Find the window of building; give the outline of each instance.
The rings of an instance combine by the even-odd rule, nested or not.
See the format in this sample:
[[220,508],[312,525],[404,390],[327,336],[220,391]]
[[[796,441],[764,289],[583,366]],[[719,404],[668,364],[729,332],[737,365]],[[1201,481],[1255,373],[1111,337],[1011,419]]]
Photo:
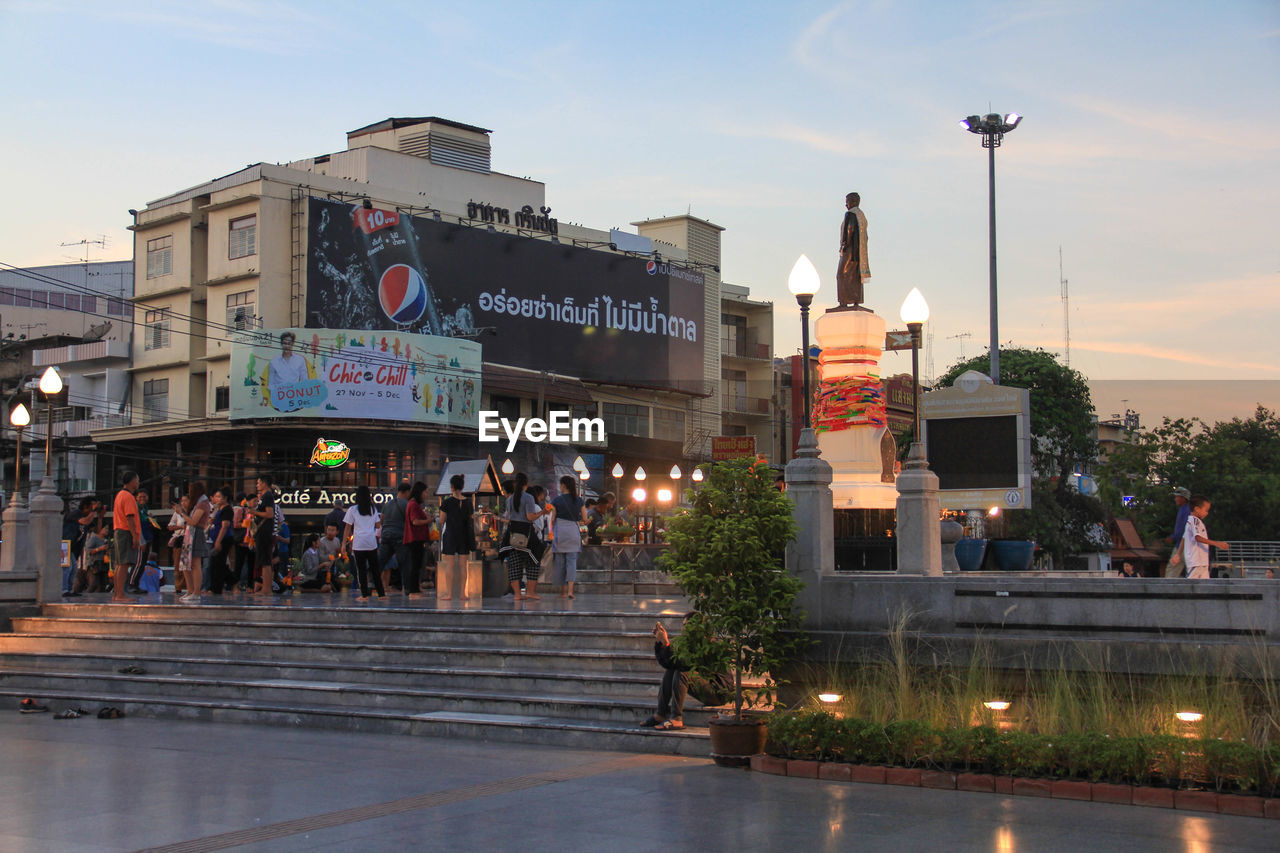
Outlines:
[[[85,295],[79,297],[79,310],[84,313],[88,313],[92,314],[97,312],[97,297]],[[67,302],[68,308],[74,310],[76,296],[72,295],[68,295]]]
[[249,290],[228,295],[226,299],[226,325],[229,330],[240,331],[257,328],[257,319],[255,315],[255,290]]
[[649,407],[630,404],[619,404],[606,402],[602,404],[602,417],[604,421],[606,436],[614,433],[649,438],[649,420],[650,416]]
[[170,345],[170,321],[169,308],[145,311],[144,350],[151,350],[165,348]]
[[16,288],[6,287],[0,287],[0,305],[13,305],[16,297]]
[[493,410],[497,412],[500,418],[505,418],[514,424],[520,417],[520,399],[516,397],[493,395],[490,400]]
[[145,380],[143,384],[143,409],[145,422],[163,421],[167,419],[168,409],[168,402],[169,380],[165,379]]
[[256,255],[256,215],[250,215],[231,220],[229,228],[229,259]]
[[229,386],[223,386],[215,387],[215,394],[214,407],[215,411],[224,411],[229,409],[230,391]]
[[655,408],[653,412],[653,438],[658,439],[676,441],[683,443],[685,439],[685,412],[681,410]]
[[173,239],[171,234],[166,236],[147,241],[147,279],[170,275],[172,272],[172,251]]
[[107,312],[109,315],[123,317],[131,315],[131,307],[130,303],[123,299],[107,297]]
[[721,344],[722,354],[733,356],[744,356],[746,351],[746,317],[738,315],[722,314]]

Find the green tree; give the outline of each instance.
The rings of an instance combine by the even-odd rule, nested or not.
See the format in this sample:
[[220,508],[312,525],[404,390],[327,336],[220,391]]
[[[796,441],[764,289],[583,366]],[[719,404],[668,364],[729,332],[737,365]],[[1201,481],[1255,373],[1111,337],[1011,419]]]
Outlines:
[[[1280,419],[1275,412],[1259,405],[1251,418],[1218,422],[1211,426],[1198,419],[1166,419],[1157,427],[1128,434],[1129,441],[1117,447],[1103,464],[1099,478],[1102,497],[1114,513],[1133,515],[1145,542],[1165,538],[1172,532],[1175,511],[1171,490],[1180,486],[1212,500],[1212,514],[1208,523],[1215,539],[1280,540]],[[1133,503],[1124,508],[1122,497],[1133,496]]]
[[[1093,405],[1084,375],[1058,362],[1056,355],[1041,349],[1010,348],[1000,350],[1001,385],[1030,389],[1030,421],[1033,474],[1031,509],[1011,511],[1006,515],[1012,536],[1033,539],[1052,554],[1055,568],[1062,568],[1067,554],[1096,549],[1088,534],[1094,525],[1106,518],[1105,508],[1099,500],[1081,494],[1071,486],[1071,475],[1097,458],[1097,447]],[[970,370],[989,373],[990,357],[984,354],[954,364],[935,383],[940,387],[950,386],[960,374]]]
[[[677,512],[668,523],[667,540],[671,546],[662,558],[663,568],[677,580],[695,611],[673,643],[677,656],[701,673],[729,672],[734,676],[734,717],[740,720],[743,707],[771,701],[777,684],[772,677],[804,640],[796,631],[801,616],[792,609],[802,583],[782,568],[782,553],[796,531],[791,500],[773,487],[774,474],[767,466],[748,460],[717,463],[706,469],[706,481],[693,495],[691,507]],[[743,678],[763,679],[762,688],[744,688]]]

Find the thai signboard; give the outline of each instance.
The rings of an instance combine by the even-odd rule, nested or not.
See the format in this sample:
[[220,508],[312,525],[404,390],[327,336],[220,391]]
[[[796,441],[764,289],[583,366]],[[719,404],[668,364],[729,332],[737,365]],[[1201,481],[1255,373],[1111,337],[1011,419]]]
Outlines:
[[955,510],[1029,508],[1031,501],[1031,479],[1030,392],[1026,389],[993,385],[987,376],[969,370],[957,378],[952,387],[935,390],[920,397],[922,430],[929,467],[939,477],[939,496],[942,507]]
[[714,436],[712,440],[712,461],[722,461],[751,456],[755,456],[756,452],[755,436]]
[[238,334],[232,348],[230,387],[230,417],[234,419],[276,417],[349,418],[406,421],[476,427],[481,390],[481,346],[475,342],[394,331],[338,329],[274,329]]
[[485,360],[594,380],[703,393],[704,275],[678,264],[577,247],[562,243],[312,197],[309,208],[306,325],[319,328],[394,329],[405,332],[450,336],[484,336]]

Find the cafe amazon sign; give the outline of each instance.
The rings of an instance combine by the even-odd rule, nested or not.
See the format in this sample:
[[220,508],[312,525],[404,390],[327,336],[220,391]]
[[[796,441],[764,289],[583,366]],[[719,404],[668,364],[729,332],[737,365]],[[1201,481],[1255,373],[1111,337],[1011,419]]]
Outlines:
[[312,453],[309,464],[326,468],[336,468],[345,464],[350,456],[350,448],[341,441],[318,438]]

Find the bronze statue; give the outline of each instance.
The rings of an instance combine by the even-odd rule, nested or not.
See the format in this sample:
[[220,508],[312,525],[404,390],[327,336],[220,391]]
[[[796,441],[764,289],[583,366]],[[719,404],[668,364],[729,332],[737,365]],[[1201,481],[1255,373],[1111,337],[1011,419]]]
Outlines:
[[855,191],[846,196],[846,212],[842,224],[840,238],[840,258],[837,273],[838,302],[841,308],[851,307],[862,310],[870,310],[861,308],[864,298],[864,284],[870,277],[870,272],[867,251],[867,224],[865,214],[859,209],[860,197]]

